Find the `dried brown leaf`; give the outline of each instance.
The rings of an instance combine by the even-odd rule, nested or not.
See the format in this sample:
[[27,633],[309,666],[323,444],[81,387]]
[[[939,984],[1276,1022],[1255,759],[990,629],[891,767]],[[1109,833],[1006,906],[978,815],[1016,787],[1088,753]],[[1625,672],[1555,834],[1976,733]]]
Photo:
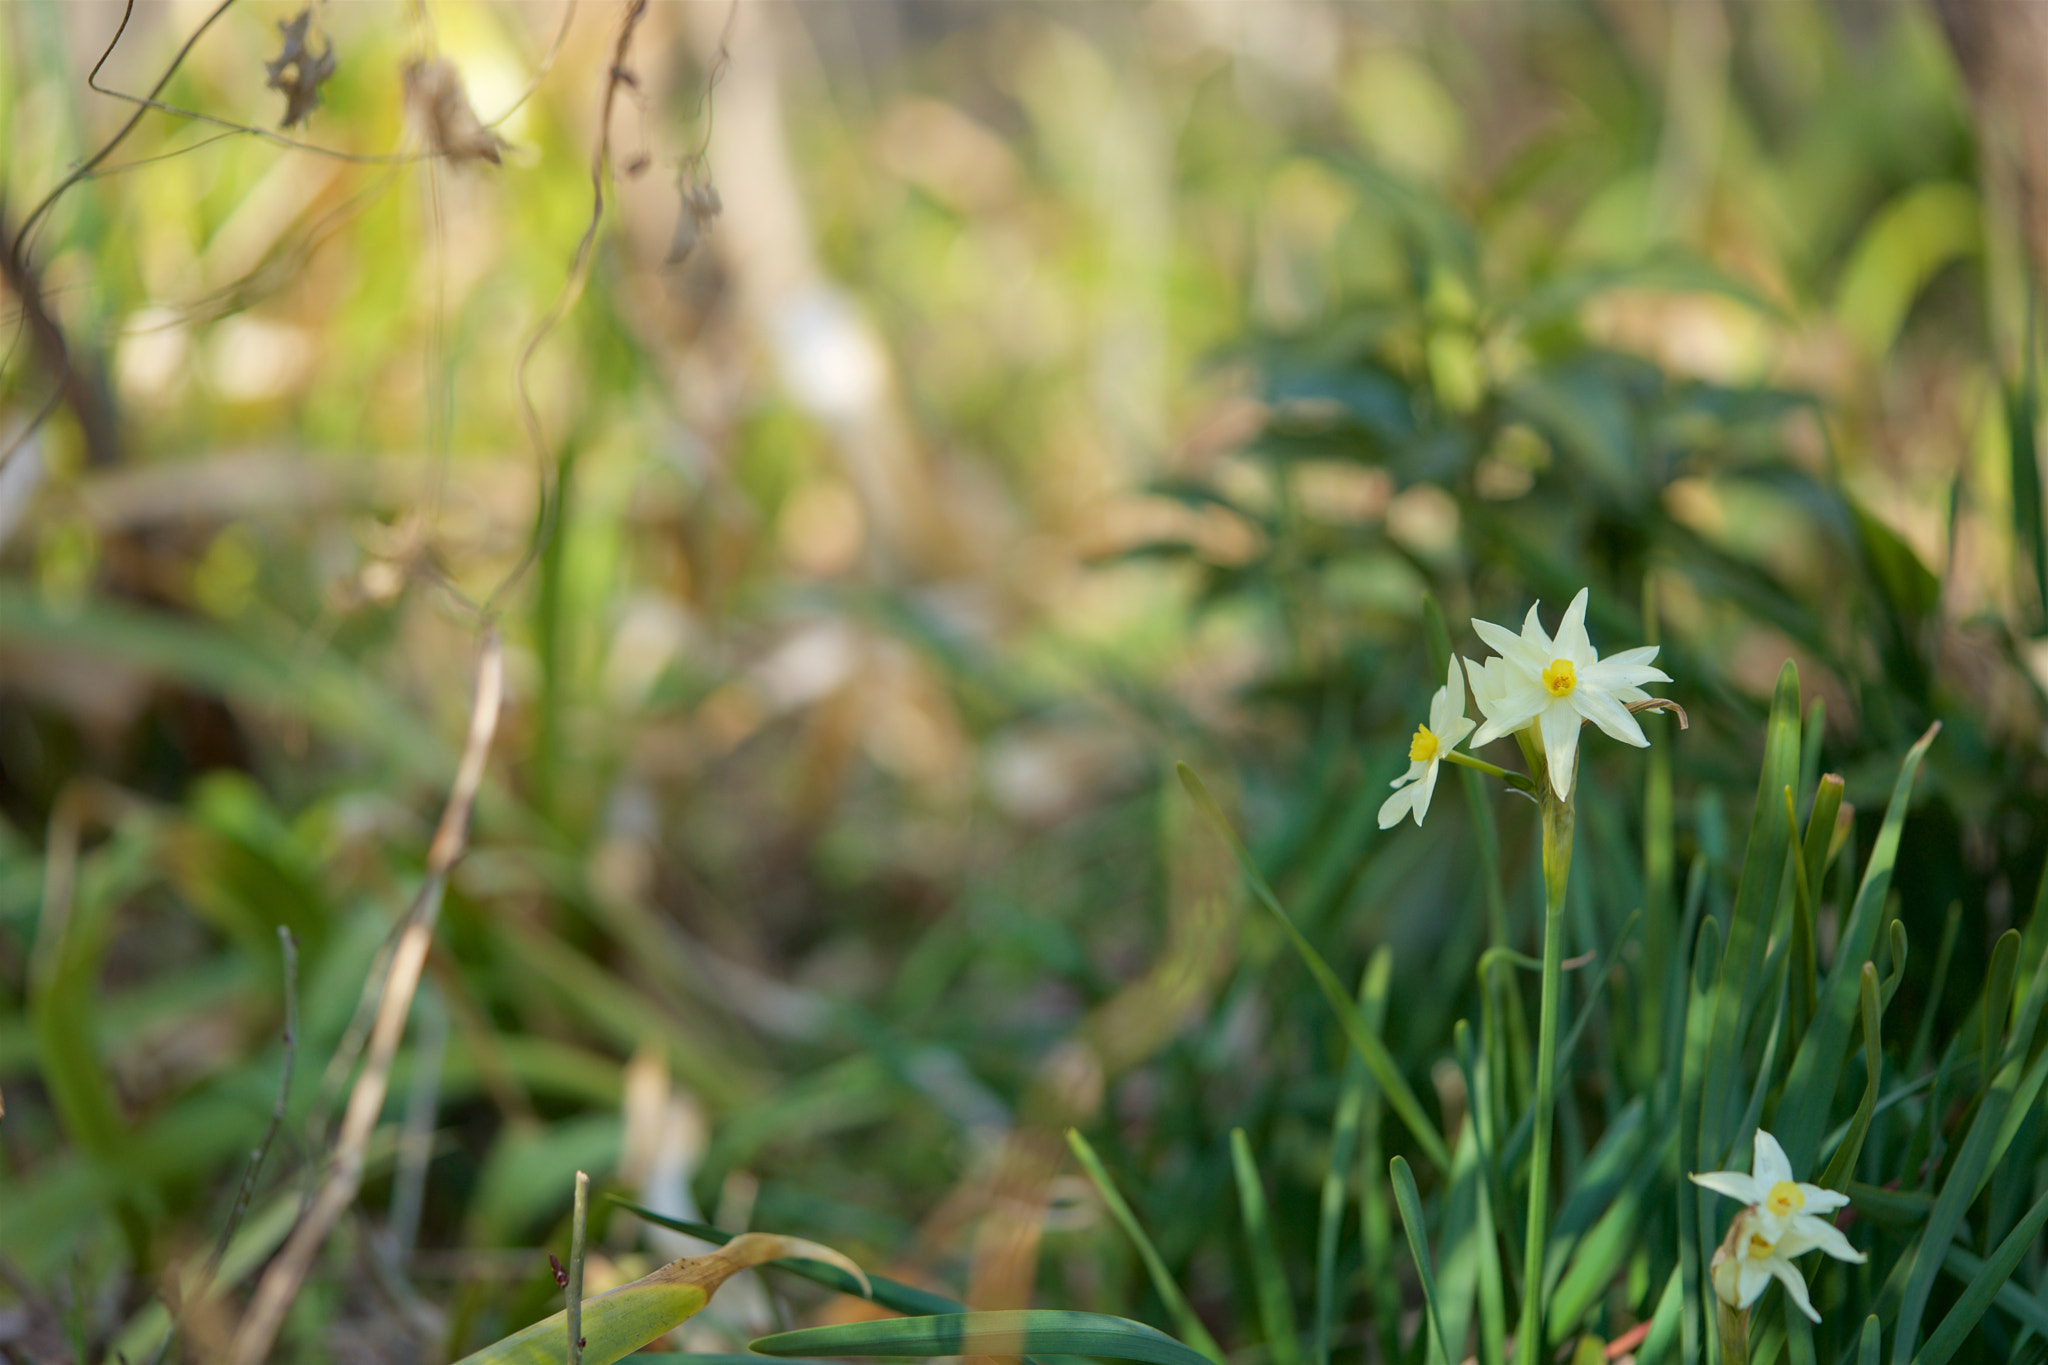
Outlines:
[[292,20],[277,22],[283,39],[279,56],[266,63],[267,87],[285,93],[287,106],[279,127],[288,129],[306,120],[312,111],[323,103],[319,88],[336,72],[337,64],[331,40],[323,38],[322,50],[315,55],[309,43],[312,9],[310,4]]
[[457,68],[445,58],[435,57],[411,60],[404,69],[406,104],[418,121],[435,153],[453,162],[486,161],[494,165],[501,164],[501,152],[510,145],[483,125],[473,108]]

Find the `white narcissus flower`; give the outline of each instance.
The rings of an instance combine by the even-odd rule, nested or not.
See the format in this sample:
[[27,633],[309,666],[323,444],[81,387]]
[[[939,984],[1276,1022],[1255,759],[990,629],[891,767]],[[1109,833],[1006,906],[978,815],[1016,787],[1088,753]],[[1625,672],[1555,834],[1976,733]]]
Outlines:
[[1409,749],[1410,765],[1408,771],[1391,784],[1397,790],[1378,811],[1378,828],[1389,829],[1412,811],[1415,822],[1420,827],[1432,798],[1441,759],[1470,734],[1475,723],[1464,715],[1465,685],[1456,655],[1449,660],[1445,687],[1438,689],[1432,697],[1428,723],[1417,728]]
[[1538,728],[1553,788],[1562,800],[1570,797],[1580,725],[1589,720],[1616,740],[1644,748],[1649,743],[1627,705],[1651,699],[1641,688],[1643,683],[1671,681],[1666,673],[1649,665],[1658,653],[1658,646],[1639,647],[1602,659],[1591,645],[1584,624],[1588,590],[1581,589],[1565,612],[1555,637],[1545,634],[1533,604],[1519,636],[1493,623],[1473,620],[1473,628],[1501,657],[1488,661],[1485,687],[1475,677],[1474,688],[1486,720],[1473,737],[1474,748],[1534,724]]
[[1816,1323],[1821,1319],[1810,1303],[1804,1278],[1791,1262],[1798,1256],[1817,1249],[1838,1260],[1860,1264],[1866,1259],[1824,1215],[1848,1205],[1848,1196],[1794,1180],[1785,1152],[1770,1133],[1757,1130],[1751,1174],[1728,1171],[1690,1175],[1694,1183],[1745,1203],[1712,1261],[1711,1276],[1717,1295],[1734,1309],[1748,1310],[1772,1278],[1778,1279],[1803,1314]]

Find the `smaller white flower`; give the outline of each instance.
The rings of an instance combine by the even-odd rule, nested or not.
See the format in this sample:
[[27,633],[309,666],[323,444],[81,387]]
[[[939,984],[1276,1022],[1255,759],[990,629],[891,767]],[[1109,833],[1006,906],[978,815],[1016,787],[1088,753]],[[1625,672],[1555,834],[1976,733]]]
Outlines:
[[1445,686],[1437,690],[1432,697],[1428,723],[1418,727],[1409,747],[1410,769],[1391,784],[1396,790],[1378,811],[1378,828],[1389,829],[1411,812],[1419,828],[1430,805],[1441,759],[1468,736],[1476,724],[1464,715],[1465,685],[1457,656],[1449,660]]
[[1747,1310],[1775,1277],[1809,1320],[1821,1321],[1809,1300],[1804,1278],[1791,1261],[1816,1248],[1844,1262],[1861,1263],[1866,1259],[1824,1215],[1848,1205],[1848,1196],[1794,1180],[1786,1154],[1772,1135],[1759,1128],[1755,1137],[1752,1171],[1748,1174],[1729,1171],[1689,1175],[1694,1183],[1745,1203],[1712,1261],[1711,1276],[1717,1295],[1732,1307]]

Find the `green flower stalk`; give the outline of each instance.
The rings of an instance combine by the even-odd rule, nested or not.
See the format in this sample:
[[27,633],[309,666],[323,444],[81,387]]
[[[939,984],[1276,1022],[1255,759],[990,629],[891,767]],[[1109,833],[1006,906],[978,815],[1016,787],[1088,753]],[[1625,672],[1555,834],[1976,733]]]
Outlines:
[[[1418,729],[1409,769],[1379,816],[1382,829],[1411,814],[1419,825],[1426,813],[1439,761],[1450,761],[1487,772],[1539,799],[1545,903],[1535,1104],[1531,1145],[1523,1307],[1516,1335],[1518,1361],[1534,1365],[1541,1359],[1543,1337],[1542,1268],[1548,1230],[1551,1162],[1557,1094],[1563,922],[1576,821],[1573,797],[1581,725],[1589,721],[1614,739],[1642,748],[1649,743],[1632,712],[1671,704],[1649,696],[1642,684],[1671,680],[1651,663],[1659,649],[1649,645],[1602,658],[1592,647],[1584,624],[1589,592],[1583,588],[1571,601],[1554,636],[1545,632],[1533,604],[1518,635],[1490,622],[1473,620],[1473,629],[1499,655],[1480,663],[1451,661],[1446,684],[1432,699],[1430,724]],[[1466,682],[1486,721],[1470,734],[1472,747],[1513,735],[1529,763],[1532,781],[1452,750],[1468,728],[1463,706]]]

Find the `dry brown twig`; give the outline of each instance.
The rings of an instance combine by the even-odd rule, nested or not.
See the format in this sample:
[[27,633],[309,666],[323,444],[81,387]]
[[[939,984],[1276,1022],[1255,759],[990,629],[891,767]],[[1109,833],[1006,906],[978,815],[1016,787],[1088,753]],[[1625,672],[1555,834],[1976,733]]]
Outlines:
[[499,603],[515,588],[536,561],[553,532],[559,510],[555,474],[544,433],[528,387],[527,372],[534,355],[577,301],[589,279],[597,236],[603,220],[606,201],[605,182],[611,151],[611,123],[619,89],[637,84],[627,65],[636,31],[647,10],[649,0],[628,0],[607,74],[601,103],[597,143],[591,160],[592,206],[589,221],[576,249],[571,269],[557,298],[529,338],[514,369],[515,388],[523,420],[535,454],[540,482],[540,525],[516,563],[486,600],[482,611],[486,620],[494,618]]
[[388,1090],[391,1070],[421,976],[449,873],[466,847],[470,821],[499,717],[503,691],[503,649],[494,630],[484,637],[468,733],[456,776],[428,853],[425,879],[406,917],[405,928],[390,959],[364,1066],[352,1090],[335,1148],[318,1191],[278,1256],[268,1266],[233,1338],[228,1357],[230,1365],[256,1365],[267,1356],[288,1311],[329,1234],[354,1201],[362,1180],[365,1152]]

